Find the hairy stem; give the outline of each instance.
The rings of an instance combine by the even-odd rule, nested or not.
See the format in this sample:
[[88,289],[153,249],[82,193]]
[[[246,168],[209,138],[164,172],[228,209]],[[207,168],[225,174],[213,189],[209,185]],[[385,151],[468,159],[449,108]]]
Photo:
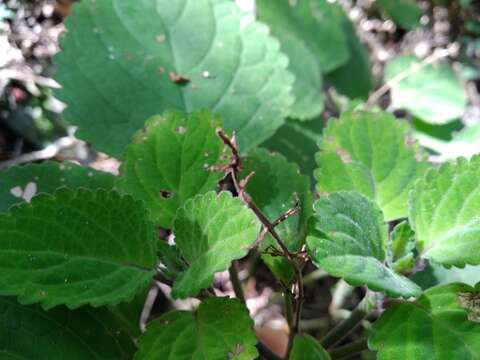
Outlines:
[[233,261],[229,269],[230,280],[232,284],[236,297],[245,305],[246,305],[246,301],[242,285],[239,278],[237,268],[237,262]]
[[326,348],[330,348],[348,336],[375,307],[377,300],[377,295],[367,293],[364,298],[357,306],[352,312],[348,318],[341,322],[336,326],[321,339],[321,344]]
[[368,349],[367,339],[363,337],[363,339],[358,340],[349,344],[342,346],[332,350],[329,352],[333,360],[337,360],[344,359],[358,353]]

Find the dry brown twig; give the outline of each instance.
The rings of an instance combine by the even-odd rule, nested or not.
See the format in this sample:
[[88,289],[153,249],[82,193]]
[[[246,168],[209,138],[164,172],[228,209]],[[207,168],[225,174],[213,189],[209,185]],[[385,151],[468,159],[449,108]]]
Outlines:
[[246,187],[250,179],[254,176],[253,172],[240,181],[237,176],[242,169],[241,160],[237,147],[235,134],[230,138],[223,132],[221,128],[217,128],[216,133],[222,141],[231,151],[231,157],[229,165],[217,167],[217,169],[224,171],[226,175],[231,177],[234,186],[239,198],[243,201],[245,205],[251,209],[263,226],[263,229],[256,242],[256,246],[264,239],[267,233],[270,233],[281,250],[281,254],[285,256],[294,269],[296,281],[290,289],[286,289],[289,293],[295,295],[295,315],[293,323],[290,330],[289,345],[290,350],[295,335],[300,330],[299,325],[300,321],[304,295],[303,290],[303,284],[301,267],[297,261],[297,256],[289,250],[276,231],[275,227],[290,217],[298,213],[300,208],[298,197],[296,195],[296,202],[293,208],[290,209],[273,222],[270,222],[260,209],[256,206],[249,195],[246,191]]

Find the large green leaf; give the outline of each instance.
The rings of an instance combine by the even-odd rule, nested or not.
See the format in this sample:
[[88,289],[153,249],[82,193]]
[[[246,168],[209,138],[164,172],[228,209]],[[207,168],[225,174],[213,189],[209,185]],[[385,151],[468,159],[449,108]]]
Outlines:
[[439,169],[431,169],[422,180],[417,183],[411,194],[410,203],[410,220],[417,236],[417,247],[423,257],[444,265],[462,267],[466,264],[475,265],[480,265],[480,154],[468,161],[464,158],[459,158],[456,162],[443,164]]
[[268,27],[256,22],[249,22],[233,2],[228,0],[143,0],[135,1],[113,0],[85,0],[74,6],[72,15],[67,20],[67,34],[61,42],[62,51],[54,58],[58,68],[56,79],[64,87],[54,94],[68,105],[64,115],[65,119],[79,126],[77,136],[90,142],[98,149],[118,157],[130,141],[132,134],[143,126],[145,119],[168,110],[181,110],[189,112],[205,107],[224,116],[226,129],[237,131],[240,149],[246,150],[268,138],[283,122],[294,99],[291,93],[292,76],[286,69],[289,59],[279,51],[279,43],[268,35]]
[[22,166],[15,166],[0,172],[0,212],[4,212],[11,206],[26,200],[28,201],[35,195],[39,193],[52,193],[57,189],[64,186],[71,188],[75,188],[84,187],[90,189],[99,189],[97,188],[109,189],[113,188],[115,177],[111,174],[99,171],[71,163],[59,163],[48,161],[41,164],[30,164]]
[[[263,149],[259,149],[249,154],[243,163],[244,169],[242,177],[246,176],[254,170],[255,174],[248,184],[246,189],[248,194],[269,220],[273,222],[293,206],[297,196],[301,209],[298,214],[290,217],[275,228],[277,232],[289,250],[294,252],[299,251],[304,243],[306,232],[306,223],[311,211],[312,199],[309,178],[300,174],[298,166],[289,162],[281,155],[269,152]],[[276,256],[264,255],[263,259],[277,277],[287,284],[294,272],[291,266],[285,258]],[[268,234],[262,244],[261,249],[276,245],[275,240]]]
[[144,131],[140,132],[136,138],[136,143],[128,147],[125,156],[121,169],[122,175],[119,180],[119,187],[137,199],[144,201],[151,213],[153,220],[164,228],[171,228],[176,211],[189,198],[216,188],[218,182],[224,175],[220,172],[211,170],[213,165],[220,165],[220,157],[223,147],[222,143],[216,135],[215,130],[221,123],[219,119],[207,111],[201,111],[188,115],[177,113],[168,113],[153,118],[148,121]]
[[227,192],[222,192],[218,195],[214,192],[209,192],[203,195],[199,195],[187,201],[183,207],[179,209],[174,224],[175,242],[183,257],[190,267],[179,275],[172,289],[172,296],[176,298],[184,298],[197,295],[200,290],[211,285],[215,273],[225,270],[230,264],[232,260],[238,259],[246,255],[256,239],[259,231],[258,221],[252,211],[244,206],[240,199],[234,198]]
[[315,156],[319,167],[315,173],[317,180],[317,190],[323,193],[344,190],[356,190],[370,198],[375,200],[382,210],[387,221],[407,216],[408,193],[416,179],[423,174],[427,167],[423,154],[417,145],[411,139],[408,126],[405,122],[395,119],[392,115],[382,112],[369,112],[358,111],[344,113],[339,120],[331,120],[324,132],[320,145],[320,152]]
[[313,172],[315,168],[315,158],[311,155],[318,151],[318,142],[320,138],[324,124],[320,117],[308,122],[300,122],[289,119],[286,122],[268,141],[261,145],[272,151],[280,153],[290,161],[297,163],[300,167],[302,173],[308,175],[313,181]]
[[256,0],[258,18],[269,25],[273,33],[280,41],[283,50],[290,58],[289,69],[296,77],[294,85],[294,94],[296,99],[289,115],[294,118],[309,119],[318,115],[323,110],[322,82],[321,77],[322,72],[327,72],[345,63],[349,57],[349,53],[346,38],[342,28],[342,21],[345,16],[340,7],[325,0],[301,0],[293,2],[288,0]]
[[24,204],[12,207],[8,213],[0,215],[0,295],[17,295],[22,303],[41,302],[45,309],[61,304],[74,308],[87,304],[98,306],[117,303],[131,298],[150,281],[155,266],[154,241],[155,232],[152,224],[146,220],[147,215],[141,203],[128,196],[121,196],[113,191],[99,191],[61,189],[52,195],[43,194],[33,198],[31,204]]
[[420,295],[420,288],[408,279],[396,273],[385,265],[385,244],[387,236],[387,228],[380,210],[373,202],[359,193],[351,191],[352,192],[337,192],[320,198],[314,205],[315,217],[314,227],[307,238],[307,248],[313,262],[333,276],[343,277],[346,281],[353,285],[366,285],[373,290],[382,291],[393,297],[411,297]]
[[94,309],[85,307],[71,312],[62,306],[46,312],[38,306],[22,306],[10,298],[0,297],[0,359],[47,360],[83,360],[87,359],[118,360],[126,360],[131,358],[135,350],[132,339],[127,336],[117,322],[114,316],[105,309]]
[[357,98],[366,99],[374,86],[374,81],[371,69],[371,64],[369,60],[369,53],[356,34],[356,29],[347,16],[344,15],[342,25],[347,39],[347,43],[349,48],[350,56],[347,62],[338,68],[326,74],[325,79],[328,83],[332,85],[341,93],[351,98]]
[[145,334],[140,338],[139,349],[135,357],[136,360],[165,359],[177,360],[182,359],[223,360],[227,359],[250,360],[256,358],[257,352],[255,347],[256,339],[252,328],[253,324],[247,310],[237,299],[214,298],[208,298],[200,304],[198,310],[194,313],[182,311],[173,311],[150,323]]
[[299,335],[295,336],[293,346],[290,355],[289,360],[330,360],[331,358],[327,351],[322,347],[316,339],[311,336],[307,335],[302,336]]
[[378,359],[433,360],[449,360],[453,359],[476,360],[480,359],[480,323],[469,320],[475,320],[475,311],[479,311],[478,304],[480,297],[479,288],[475,289],[463,284],[452,284],[433,288],[427,291],[415,303],[407,302],[393,303],[374,325],[372,333],[369,339],[369,347],[378,351]]
[[385,69],[385,80],[389,81],[397,77],[403,77],[400,81],[392,82],[391,90],[392,106],[395,108],[404,108],[409,111],[414,115],[427,122],[437,124],[443,124],[461,117],[465,109],[466,103],[466,97],[463,85],[457,77],[449,64],[445,63],[432,64],[424,66],[421,60],[413,56],[399,56],[390,62]]
[[420,19],[422,15],[422,11],[417,5],[415,0],[376,0],[376,4],[382,9],[385,14],[393,20],[396,24],[405,29],[410,30],[420,25]]

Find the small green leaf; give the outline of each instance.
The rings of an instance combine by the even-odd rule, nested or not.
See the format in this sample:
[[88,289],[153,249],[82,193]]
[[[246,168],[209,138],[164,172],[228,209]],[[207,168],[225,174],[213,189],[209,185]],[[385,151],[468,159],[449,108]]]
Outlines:
[[97,189],[113,189],[115,177],[108,173],[66,162],[62,163],[48,161],[40,164],[31,164],[20,166],[15,166],[0,172],[0,212],[4,212],[11,206],[26,200],[30,201],[33,196],[39,193],[52,193],[57,189],[61,187],[77,188],[82,187],[94,190]]
[[87,359],[110,360],[125,360],[131,358],[135,350],[132,339],[128,337],[111,313],[105,309],[96,309],[85,307],[71,312],[62,306],[46,312],[38,306],[24,306],[19,304],[13,299],[0,296],[0,359],[44,360],[83,360]]
[[359,193],[353,192],[337,192],[320,198],[314,205],[314,227],[307,239],[307,249],[315,265],[323,269],[333,276],[343,277],[346,281],[353,285],[366,285],[373,290],[382,291],[392,297],[411,297],[420,295],[420,288],[408,279],[396,273],[385,265],[385,243],[387,236],[387,229],[380,209],[371,201]]
[[61,43],[62,51],[54,58],[58,69],[55,79],[63,86],[54,94],[68,105],[63,115],[66,120],[78,126],[77,136],[92,143],[95,148],[117,157],[121,156],[132,135],[143,126],[145,119],[165,111],[177,110],[189,112],[206,108],[224,116],[226,129],[237,131],[239,147],[245,151],[264,141],[281,126],[294,100],[290,90],[295,78],[287,70],[288,58],[279,51],[279,43],[269,35],[265,25],[248,19],[231,0],[145,0],[132,2],[121,0],[84,0],[73,6],[73,13],[66,21],[67,32]]
[[24,204],[12,207],[8,213],[0,215],[0,294],[5,295],[16,295],[22,303],[41,302],[46,309],[62,304],[75,308],[85,304],[96,306],[118,303],[131,298],[150,281],[155,266],[154,239],[155,233],[153,225],[147,219],[147,215],[141,203],[112,191],[99,190],[95,192],[84,189],[75,190],[61,189],[51,195],[43,194],[33,198],[31,204]]
[[227,192],[222,192],[218,195],[214,192],[209,192],[203,195],[199,195],[187,201],[184,206],[178,210],[174,224],[175,242],[189,268],[179,275],[172,289],[172,297],[177,298],[184,298],[197,295],[200,290],[209,286],[212,282],[215,273],[225,270],[233,260],[241,258],[247,254],[250,247],[254,244],[259,232],[259,224],[253,212],[244,206],[240,199],[234,198]]
[[376,4],[382,9],[385,14],[393,20],[396,24],[405,29],[410,30],[420,25],[420,19],[422,15],[422,11],[416,4],[415,0],[376,0]]
[[390,264],[395,271],[400,272],[412,269],[415,264],[415,258],[413,252],[415,248],[415,235],[408,222],[404,221],[395,226],[391,233],[387,249],[387,257]]
[[322,347],[316,339],[309,335],[302,335],[304,336],[297,335],[294,340],[293,347],[291,351],[289,359],[292,360],[330,360],[331,358],[327,351]]
[[314,174],[317,180],[317,190],[322,193],[327,193],[344,190],[355,190],[374,200],[381,208],[387,221],[389,221],[407,216],[408,194],[416,179],[424,173],[428,166],[424,159],[425,155],[412,140],[406,123],[395,119],[392,115],[382,112],[369,112],[358,111],[344,113],[339,120],[331,120],[324,132],[320,145],[320,152],[315,156],[319,167]]
[[[245,177],[254,170],[255,174],[248,183],[246,190],[254,202],[272,223],[294,205],[297,197],[301,209],[299,213],[290,217],[275,228],[277,232],[289,250],[295,252],[300,250],[305,241],[307,220],[311,213],[312,199],[309,178],[300,174],[298,166],[289,162],[281,155],[269,152],[263,149],[259,149],[250,153],[243,163],[244,170],[241,176]],[[262,257],[277,278],[288,284],[294,272],[285,258],[265,255]],[[268,234],[261,247],[261,251],[270,246],[276,246],[276,241]]]
[[439,169],[431,169],[416,185],[410,196],[410,221],[416,233],[417,239],[417,247],[422,256],[442,265],[462,267],[467,264],[480,266],[480,154],[468,161],[464,158],[459,158],[456,162],[443,164]]
[[165,359],[177,360],[182,359],[229,360],[227,359],[250,360],[258,357],[255,345],[257,341],[252,328],[253,324],[247,310],[237,299],[216,298],[208,298],[202,302],[195,313],[183,311],[172,311],[153,321],[149,324],[146,333],[140,338],[139,349],[135,357],[136,360]]
[[477,299],[477,306],[480,295],[479,288],[475,289],[464,284],[450,284],[429,289],[415,302],[405,302],[393,303],[374,324],[372,333],[369,339],[369,347],[374,350],[378,350],[378,360],[396,359],[415,360],[449,360],[453,359],[474,360],[479,359],[480,349],[480,324],[476,323],[469,318],[474,310],[472,300]]
[[256,0],[258,18],[270,26],[272,32],[280,41],[282,49],[289,57],[289,69],[296,77],[293,90],[296,99],[289,114],[291,118],[310,119],[320,114],[323,109],[322,81],[321,77],[322,72],[327,72],[345,63],[349,57],[349,53],[346,38],[342,28],[342,22],[345,15],[340,7],[325,0],[301,0],[293,2],[288,0]]
[[206,111],[200,111],[189,115],[178,113],[167,113],[161,116],[154,117],[147,122],[145,130],[139,133],[136,138],[137,142],[127,148],[125,159],[120,170],[122,174],[118,183],[119,188],[130,194],[135,198],[144,201],[150,211],[155,223],[165,228],[171,228],[176,211],[191,197],[215,189],[218,181],[225,175],[217,171],[213,171],[212,167],[221,163],[220,158],[223,148],[222,141],[216,136],[215,129],[221,125],[219,118]]
[[392,106],[398,109],[403,108],[409,111],[414,115],[427,122],[435,124],[444,124],[462,116],[466,105],[466,97],[463,85],[457,77],[449,64],[445,63],[441,63],[425,65],[422,61],[414,56],[399,56],[390,62],[385,69],[385,81],[389,81],[403,73],[405,78],[398,82],[392,82],[391,90]]

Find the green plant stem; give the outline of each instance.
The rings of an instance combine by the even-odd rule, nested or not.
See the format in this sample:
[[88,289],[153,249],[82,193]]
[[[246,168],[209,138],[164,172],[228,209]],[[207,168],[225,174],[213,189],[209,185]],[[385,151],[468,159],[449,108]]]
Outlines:
[[332,347],[350,334],[361,322],[374,308],[376,304],[377,298],[376,294],[371,294],[367,293],[364,298],[357,306],[352,312],[348,318],[341,322],[336,326],[321,339],[321,344],[327,349]]
[[233,261],[229,269],[230,280],[232,284],[236,297],[244,304],[246,304],[246,301],[242,285],[238,275],[237,266],[237,262]]
[[367,339],[365,338],[364,338],[348,344],[337,348],[330,351],[331,358],[334,360],[338,360],[346,358],[363,351],[368,349]]
[[285,314],[286,318],[289,328],[289,333],[288,344],[287,348],[286,359],[288,359],[292,348],[295,335],[296,335],[295,324],[293,305],[293,296],[291,292],[289,291],[285,291]]

